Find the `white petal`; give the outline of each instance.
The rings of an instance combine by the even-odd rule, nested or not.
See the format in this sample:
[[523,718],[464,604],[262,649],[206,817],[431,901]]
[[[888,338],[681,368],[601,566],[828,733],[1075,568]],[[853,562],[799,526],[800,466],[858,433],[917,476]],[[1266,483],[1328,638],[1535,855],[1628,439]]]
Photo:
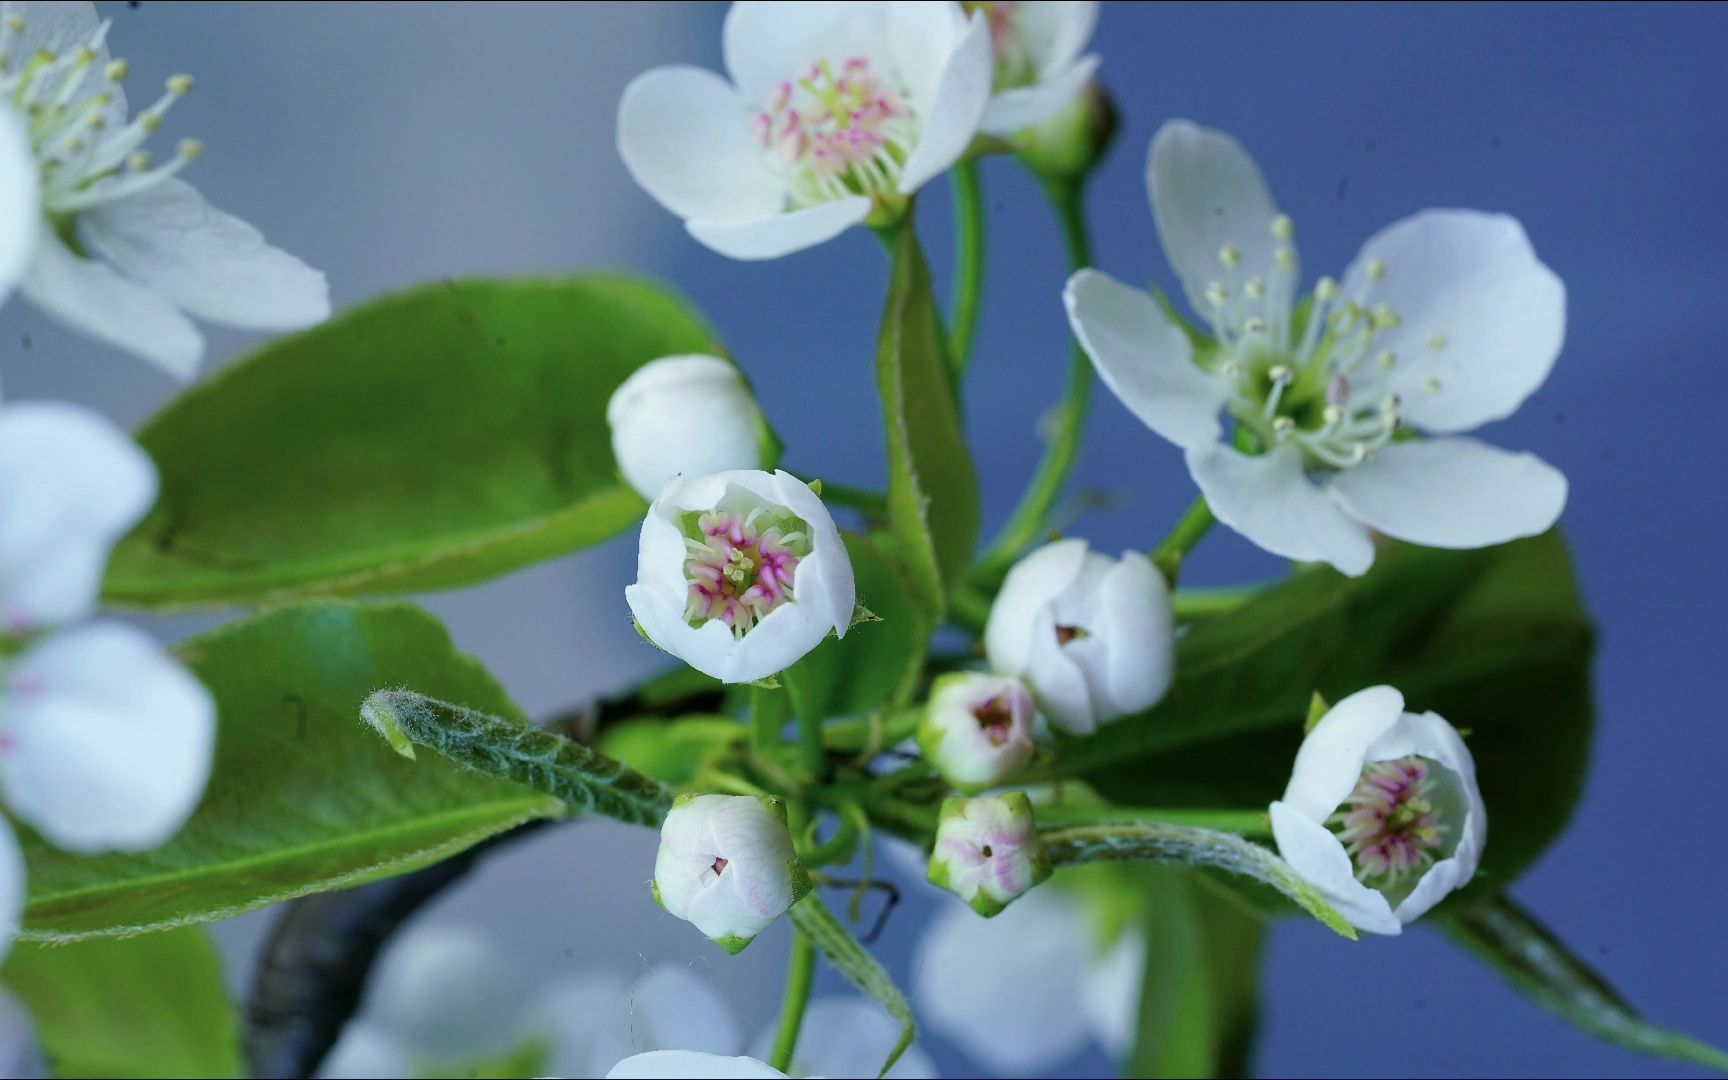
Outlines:
[[865,58],[878,73],[888,71],[891,59],[885,31],[886,5],[879,2],[847,2],[843,0],[808,0],[795,4],[758,0],[742,0],[731,5],[723,23],[722,42],[726,69],[746,106],[760,109],[780,82],[800,80],[811,65],[825,60],[837,71],[849,57]]
[[1030,891],[991,920],[980,919],[971,909],[956,903],[944,904],[932,920],[918,946],[912,983],[918,1014],[934,1031],[955,1043],[991,1071],[1003,1075],[1042,1074],[1079,1053],[1089,1041],[1088,1018],[1083,1004],[1094,935],[1082,905],[1059,891],[1048,887]]
[[1035,645],[1035,620],[1038,612],[1051,603],[1074,583],[1085,565],[1089,549],[1086,540],[1070,538],[1048,544],[1023,557],[1010,570],[992,606],[985,633],[986,650],[991,664],[998,671],[1019,677],[1026,674]]
[[862,196],[853,196],[796,210],[772,213],[753,219],[723,222],[704,219],[689,219],[686,228],[693,237],[716,252],[738,260],[759,260],[776,258],[822,243],[866,219],[871,210],[871,200]]
[[24,275],[35,251],[38,233],[42,226],[38,171],[24,131],[10,109],[0,108],[0,303],[4,302]]
[[1365,529],[1350,518],[1306,476],[1300,454],[1294,448],[1284,447],[1258,457],[1248,457],[1226,446],[1188,450],[1188,470],[1205,496],[1215,517],[1266,551],[1298,561],[1325,561],[1346,575],[1361,576],[1373,562],[1374,548]]
[[[627,1042],[617,1040],[613,1014],[619,1010],[619,1003],[627,999],[628,981],[612,970],[587,969],[560,977],[535,992],[528,1028],[551,1039],[551,1049],[543,1069],[552,1076],[575,1077],[595,1075],[632,1051]],[[614,1044],[612,1052],[599,1061],[594,1057],[603,1044]]]
[[79,617],[93,609],[112,545],[145,514],[156,498],[157,478],[153,462],[119,429],[98,414],[78,406],[56,403],[29,403],[0,407],[0,631],[16,632]]
[[979,128],[988,134],[1006,137],[1054,119],[1077,98],[1091,80],[1100,62],[1098,55],[1088,55],[1055,74],[1047,81],[999,92],[990,99]]
[[1360,690],[1333,704],[1300,745],[1283,799],[1290,808],[1322,824],[1355,788],[1374,743],[1398,724],[1405,703],[1402,694],[1391,686],[1376,686]]
[[1286,803],[1274,801],[1269,810],[1274,837],[1281,855],[1298,875],[1315,888],[1355,927],[1372,933],[1398,935],[1404,925],[1393,913],[1385,896],[1355,880],[1351,859],[1341,842],[1322,825]]
[[[963,155],[977,133],[991,94],[993,67],[987,21],[981,14],[972,15],[960,40],[943,65],[930,102],[920,118],[921,128],[916,146],[905,162],[898,184],[899,193],[909,195],[954,164]],[[896,4],[893,9],[953,7],[949,5],[920,4]],[[916,28],[902,26],[896,37]],[[902,21],[891,17],[891,27]]]
[[[835,1077],[875,1077],[900,1038],[900,1026],[878,1005],[860,997],[819,997],[807,1005],[792,1069],[795,1075],[819,1075]],[[886,1080],[925,1080],[939,1075],[932,1059],[915,1045],[909,1046],[886,1076]],[[767,1026],[758,1035],[750,1047],[752,1056],[766,1059],[771,1057],[777,1032],[774,1026]]]
[[842,638],[848,630],[857,606],[855,574],[842,538],[826,506],[805,482],[782,470],[774,472],[774,501],[784,506],[806,523],[812,545],[812,553],[798,566],[797,586],[801,604],[807,598],[821,608],[820,617]]
[[1121,1061],[1132,1050],[1134,1036],[1138,1028],[1147,949],[1146,941],[1138,931],[1130,930],[1123,933],[1104,955],[1092,963],[1084,991],[1083,1006],[1090,1030],[1109,1057]]
[[1099,14],[1100,4],[1094,0],[1034,0],[1018,4],[1016,12],[1018,34],[1021,42],[1035,61],[1042,82],[1072,66],[1093,35]]
[[1094,270],[1082,270],[1070,278],[1063,295],[1072,329],[1106,385],[1147,427],[1184,449],[1211,446],[1223,435],[1218,415],[1231,390],[1226,380],[1207,374],[1194,364],[1191,345],[1185,333],[1164,314],[1153,297]]
[[677,1051],[654,1051],[624,1059],[606,1073],[607,1080],[762,1080],[785,1079],[785,1074],[753,1058],[745,1057],[724,1057],[712,1054]]
[[450,1064],[480,1061],[509,1053],[529,1034],[522,1025],[524,1002],[519,980],[500,954],[498,943],[477,927],[447,923],[418,924],[392,944],[369,983],[367,994],[368,1009],[399,1039],[403,1050],[414,1057]]
[[937,99],[944,70],[969,29],[969,21],[960,4],[946,1],[928,2],[921,0],[888,0],[883,6],[885,12],[883,28],[890,58],[894,65],[894,73],[918,116],[927,115]]
[[[1402,415],[1418,426],[1444,433],[1463,431],[1509,415],[1545,380],[1563,344],[1565,329],[1565,288],[1559,278],[1538,259],[1521,225],[1512,216],[1465,210],[1427,210],[1392,225],[1369,239],[1346,275],[1341,295],[1356,298],[1368,286],[1370,303],[1388,303],[1402,322],[1376,340],[1375,348],[1392,350],[1398,358],[1391,385],[1402,397]],[[1385,264],[1384,278],[1369,285],[1366,264],[1376,258]],[[1433,349],[1434,334],[1446,335],[1444,348]],[[1427,388],[1430,378],[1438,380],[1438,391]]]
[[752,220],[781,211],[786,199],[786,186],[769,171],[751,128],[752,112],[725,80],[707,70],[686,66],[657,67],[635,78],[625,89],[618,108],[617,148],[633,178],[665,208],[681,217],[732,223]]
[[1230,285],[1230,275],[1219,259],[1220,248],[1231,244],[1240,254],[1240,266],[1233,272],[1244,281],[1251,276],[1271,279],[1277,242],[1270,230],[1277,211],[1258,165],[1237,140],[1225,133],[1201,127],[1184,119],[1167,122],[1156,135],[1149,151],[1147,179],[1154,215],[1167,257],[1182,280],[1191,305],[1199,312],[1210,310],[1204,294],[1208,284],[1217,280]]
[[413,1065],[408,1054],[397,1037],[379,1024],[360,1018],[345,1025],[338,1040],[320,1066],[318,1076],[324,1080],[381,1080],[412,1075]]
[[1566,502],[1567,482],[1563,474],[1534,455],[1503,450],[1467,437],[1391,444],[1376,452],[1376,459],[1334,476],[1328,489],[1348,513],[1369,526],[1394,537],[1426,546],[1448,548],[1478,548],[1542,533],[1556,522]]
[[[103,24],[93,4],[79,0],[14,0],[6,5],[7,14],[16,15],[23,21],[23,32],[14,39],[12,46],[13,53],[26,59],[38,52],[62,53],[74,47],[88,45]],[[100,76],[101,64],[94,64],[92,68]]]
[[1174,619],[1168,584],[1162,574],[1143,553],[1127,552],[1106,573],[1100,593],[1100,617],[1094,636],[1107,646],[1106,681],[1112,719],[1149,709],[1162,698],[1170,686],[1174,665]]
[[7,671],[3,729],[9,745],[0,760],[6,805],[56,846],[85,854],[109,849],[135,851],[156,847],[174,833],[198,804],[209,773],[215,735],[215,705],[208,691],[145,633],[122,623],[98,622],[54,634],[27,649]]
[[4,958],[20,928],[24,905],[27,894],[26,869],[22,853],[13,830],[4,819],[0,819],[0,960]]
[[91,209],[80,217],[81,234],[92,252],[130,277],[154,287],[182,310],[207,321],[248,329],[292,331],[327,319],[331,309],[325,276],[293,256],[266,243],[262,234],[249,224],[210,205],[192,186],[171,178],[139,194]]
[[712,1054],[734,1054],[743,1048],[745,1033],[723,998],[704,980],[681,966],[668,965],[655,968],[632,985],[623,1002],[627,1014],[618,1019],[632,1032],[632,1045],[644,1049],[688,1050]]
[[177,378],[188,380],[195,373],[205,341],[190,321],[160,292],[122,277],[104,264],[76,256],[49,230],[40,232],[35,257],[22,283],[22,293],[35,305],[72,328],[149,359]]

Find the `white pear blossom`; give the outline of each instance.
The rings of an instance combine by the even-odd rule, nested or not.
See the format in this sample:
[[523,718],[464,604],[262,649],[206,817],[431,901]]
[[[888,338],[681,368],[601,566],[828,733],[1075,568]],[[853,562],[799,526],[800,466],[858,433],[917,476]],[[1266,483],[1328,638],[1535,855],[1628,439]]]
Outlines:
[[727,683],[754,682],[777,674],[811,651],[831,633],[844,637],[857,606],[855,581],[849,555],[827,509],[806,484],[787,473],[738,470],[669,482],[650,506],[640,534],[637,582],[626,589],[626,599],[643,633],[657,646],[710,676]]
[[740,371],[729,361],[712,355],[685,355],[657,359],[641,367],[622,383],[608,402],[607,415],[614,455],[626,480],[645,498],[653,500],[673,476],[698,477],[729,470],[754,469],[764,466],[764,418]]
[[958,4],[947,2],[738,2],[726,14],[722,47],[730,81],[698,67],[657,67],[628,85],[618,108],[618,149],[632,176],[662,205],[685,220],[691,236],[723,255],[739,259],[774,258],[818,244],[859,223],[887,224],[899,219],[911,195],[958,160],[974,140],[993,82],[989,32],[982,17],[967,18]]
[[177,74],[157,101],[129,120],[122,84],[127,64],[108,55],[108,26],[89,3],[7,3],[0,3],[0,300],[17,287],[35,306],[73,328],[156,362],[176,377],[191,378],[203,351],[203,338],[187,316],[247,329],[291,330],[322,321],[330,312],[325,278],[297,259],[269,245],[252,226],[214,208],[176,175],[201,152],[198,143],[186,139],[167,162],[155,163],[144,146],[172,105],[191,90],[191,78]]
[[1007,137],[1052,120],[1079,97],[1101,62],[1096,54],[1082,54],[1097,24],[1099,5],[1095,0],[1009,0],[968,4],[968,8],[982,13],[988,21],[994,60],[993,92],[980,127],[985,133]]
[[1034,706],[1030,692],[1020,680],[1012,677],[970,672],[946,674],[935,681],[918,728],[917,741],[927,761],[951,784],[963,790],[976,791],[995,786],[1025,767],[1034,753],[1033,730]]
[[1279,851],[1293,869],[1318,889],[1357,928],[1374,933],[1396,934],[1474,876],[1485,843],[1487,819],[1471,755],[1455,728],[1437,714],[1405,712],[1403,695],[1390,686],[1376,686],[1357,692],[1334,705],[1313,728],[1298,751],[1292,776],[1282,799],[1270,805],[1270,819]]
[[735,954],[809,891],[811,882],[794,851],[782,804],[769,796],[680,795],[664,821],[655,867],[654,890],[657,901],[671,914],[694,924],[703,934]]
[[1049,877],[1051,870],[1044,847],[1036,832],[1032,805],[1025,791],[1013,791],[1001,795],[946,799],[942,805],[927,874],[929,882],[953,893],[986,918],[994,916],[1023,894]]
[[1034,890],[987,922],[959,905],[944,905],[925,929],[917,947],[912,987],[918,1015],[930,1029],[957,1044],[967,1055],[997,1074],[1012,1076],[1043,1075],[1095,1044],[1118,1061],[1131,1049],[1145,959],[1145,940],[1131,928],[1105,943],[1081,893],[1058,885]]
[[[1372,236],[1340,282],[1323,276],[1304,307],[1296,302],[1299,282],[1293,223],[1276,209],[1256,163],[1232,137],[1185,121],[1166,123],[1152,143],[1147,171],[1153,207],[1165,251],[1215,343],[1198,348],[1151,296],[1091,270],[1073,276],[1064,294],[1073,327],[1105,383],[1147,426],[1184,449],[1190,471],[1218,519],[1270,552],[1360,576],[1374,561],[1370,530],[1431,547],[1477,548],[1543,532],[1559,517],[1568,489],[1561,473],[1529,453],[1511,453],[1458,434],[1509,415],[1543,383],[1563,343],[1565,287],[1535,254],[1520,224],[1509,216],[1466,210],[1427,210]],[[1229,445],[1220,414],[1231,418],[1237,435],[1264,451],[1252,457]],[[1409,439],[1412,427],[1434,437]]]
[[1169,688],[1174,664],[1174,621],[1167,582],[1145,555],[1127,551],[1119,561],[1090,550],[1085,540],[1071,538],[1049,544],[1027,555],[1011,569],[992,607],[984,636],[989,661],[995,669],[1026,681],[1051,725],[1072,735],[1090,735],[1098,726],[1154,706]]
[[786,1074],[753,1057],[720,1055],[685,1051],[655,1051],[636,1055],[619,1062],[606,1075],[607,1080],[776,1080],[786,1080]]
[[[92,609],[111,545],[152,503],[157,482],[150,461],[123,434],[95,414],[71,406],[23,404],[0,408],[0,798],[11,815],[29,824],[46,842],[72,852],[142,851],[172,836],[196,806],[208,777],[214,745],[215,709],[209,693],[141,630],[104,620],[60,627]],[[11,830],[0,824],[0,950],[17,930],[25,893],[23,857]]]
[[[860,997],[814,997],[807,1005],[789,1075],[801,1077],[875,1077],[901,1038],[901,1027],[880,1005]],[[884,1076],[884,1080],[929,1080],[940,1075],[932,1059],[915,1044],[908,1047]],[[752,1056],[767,1061],[772,1055],[777,1029],[771,1025],[760,1032],[749,1049]]]

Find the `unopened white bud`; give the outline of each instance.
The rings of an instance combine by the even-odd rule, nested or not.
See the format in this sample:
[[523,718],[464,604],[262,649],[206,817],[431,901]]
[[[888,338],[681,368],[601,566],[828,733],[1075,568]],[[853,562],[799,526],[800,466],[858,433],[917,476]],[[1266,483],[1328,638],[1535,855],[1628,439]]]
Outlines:
[[654,499],[669,480],[677,474],[692,478],[733,469],[754,469],[764,466],[765,420],[739,369],[723,358],[706,355],[687,355],[655,359],[636,371],[613,393],[607,408],[613,452],[624,478],[645,498]]
[[1026,766],[1035,749],[1032,736],[1033,700],[1026,686],[1014,677],[966,672],[945,675],[935,681],[916,736],[927,761],[952,785],[963,790],[975,791],[998,785]]
[[927,875],[930,882],[955,894],[986,918],[1001,912],[1009,903],[1049,877],[1051,870],[1044,847],[1036,832],[1032,805],[1026,793],[1017,791],[998,796],[946,799],[942,806]]
[[811,889],[810,878],[795,854],[782,803],[770,796],[700,795],[680,795],[662,825],[653,886],[656,899],[670,914],[693,923],[702,933],[733,954],[738,953]]

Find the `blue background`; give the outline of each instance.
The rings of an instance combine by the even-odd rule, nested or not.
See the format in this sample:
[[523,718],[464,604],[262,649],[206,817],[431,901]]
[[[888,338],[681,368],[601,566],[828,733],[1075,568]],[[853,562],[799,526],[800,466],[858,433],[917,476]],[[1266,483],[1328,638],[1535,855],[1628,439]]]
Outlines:
[[[1298,229],[1305,268],[1337,274],[1373,230],[1426,206],[1462,206],[1513,212],[1569,289],[1568,343],[1547,385],[1512,419],[1485,432],[1497,444],[1536,451],[1571,478],[1565,524],[1601,635],[1597,756],[1573,828],[1514,890],[1652,1018],[1719,1043],[1728,1040],[1728,931],[1724,931],[1722,620],[1728,248],[1727,8],[1695,6],[1267,6],[1107,4],[1095,43],[1125,127],[1089,199],[1100,266],[1122,279],[1174,288],[1149,218],[1142,173],[1146,144],[1164,118],[1185,117],[1233,132],[1255,153]],[[191,69],[204,89],[175,111],[167,138],[197,134],[210,149],[189,177],[208,194],[329,274],[340,305],[434,276],[626,265],[670,279],[708,313],[754,380],[799,472],[859,484],[880,480],[871,357],[886,268],[875,241],[863,232],[777,263],[737,264],[703,250],[629,182],[612,148],[611,115],[625,80],[655,63],[719,64],[719,6],[111,5],[116,50],[133,61],[135,100],[170,70]],[[1288,920],[1271,934],[1259,1068],[1267,1074],[1689,1074],[1592,1041],[1529,1005],[1428,930],[1347,947],[1318,927]],[[766,942],[729,967],[643,912],[644,838],[604,829],[522,846],[433,916],[486,922],[528,970],[673,959],[704,963],[756,1024],[769,1018],[782,941]],[[992,269],[968,406],[992,526],[1004,517],[1037,456],[1036,420],[1059,392],[1070,348],[1058,293],[1066,274],[1057,231],[1033,184],[1006,160],[986,164]],[[552,708],[651,667],[617,600],[631,554],[619,545],[431,602],[532,710]],[[0,364],[9,398],[64,397],[95,403],[128,423],[149,414],[174,388],[139,363],[54,328],[16,301],[0,315]],[[1147,547],[1193,495],[1179,456],[1101,393],[1080,477],[1125,501],[1075,527],[1103,547]],[[1221,529],[1191,563],[1194,583],[1238,582],[1277,572],[1277,564]],[[919,223],[940,273],[950,244],[945,192],[933,185]],[[223,928],[239,985],[262,918]],[[892,925],[884,949],[903,973],[919,915]],[[948,1076],[970,1069],[948,1046],[925,1038]],[[212,357],[230,356],[248,339],[217,332]],[[1549,783],[1545,761],[1529,761],[1528,782]],[[1095,1057],[1073,1063],[1073,1076],[1108,1067]]]

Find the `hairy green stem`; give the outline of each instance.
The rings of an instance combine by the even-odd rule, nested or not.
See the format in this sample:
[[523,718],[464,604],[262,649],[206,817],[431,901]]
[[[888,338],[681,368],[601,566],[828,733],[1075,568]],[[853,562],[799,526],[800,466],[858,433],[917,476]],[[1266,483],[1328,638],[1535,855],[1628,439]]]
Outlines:
[[749,691],[750,703],[750,727],[752,748],[759,754],[768,754],[780,744],[783,730],[790,713],[790,695],[784,691],[762,686],[752,686]]
[[[1083,349],[1076,345],[1055,428],[1031,482],[1014,512],[981,558],[974,577],[993,589],[1015,560],[1043,537],[1050,515],[1077,463],[1094,379],[1090,362]],[[1084,177],[1068,179],[1046,179],[1046,193],[1061,222],[1073,271],[1091,266],[1093,260],[1084,207]]]
[[1212,830],[1248,837],[1262,838],[1270,836],[1269,824],[1264,810],[1220,809],[1165,809],[1092,805],[1056,805],[1039,807],[1036,812],[1038,824],[1046,828],[1091,825],[1157,826],[1162,825]]
[[770,1066],[783,1072],[790,1073],[804,1017],[814,982],[816,947],[803,932],[794,931],[787,979]]
[[963,161],[950,171],[956,233],[955,282],[949,319],[950,345],[949,357],[956,386],[962,381],[968,366],[980,313],[986,250],[986,233],[981,175],[976,161]]
[[1202,494],[1197,497],[1169,534],[1150,555],[1153,561],[1171,582],[1175,582],[1179,574],[1181,563],[1208,532],[1216,520],[1205,498]]
[[887,1074],[915,1038],[915,1021],[910,1007],[887,973],[876,960],[836,918],[813,891],[790,909],[789,915],[798,934],[814,944],[835,968],[864,995],[880,1004],[900,1026],[901,1037],[884,1062],[878,1076]]
[[1214,588],[1188,588],[1175,591],[1172,598],[1175,616],[1180,621],[1194,621],[1231,614],[1256,598],[1274,583]]

